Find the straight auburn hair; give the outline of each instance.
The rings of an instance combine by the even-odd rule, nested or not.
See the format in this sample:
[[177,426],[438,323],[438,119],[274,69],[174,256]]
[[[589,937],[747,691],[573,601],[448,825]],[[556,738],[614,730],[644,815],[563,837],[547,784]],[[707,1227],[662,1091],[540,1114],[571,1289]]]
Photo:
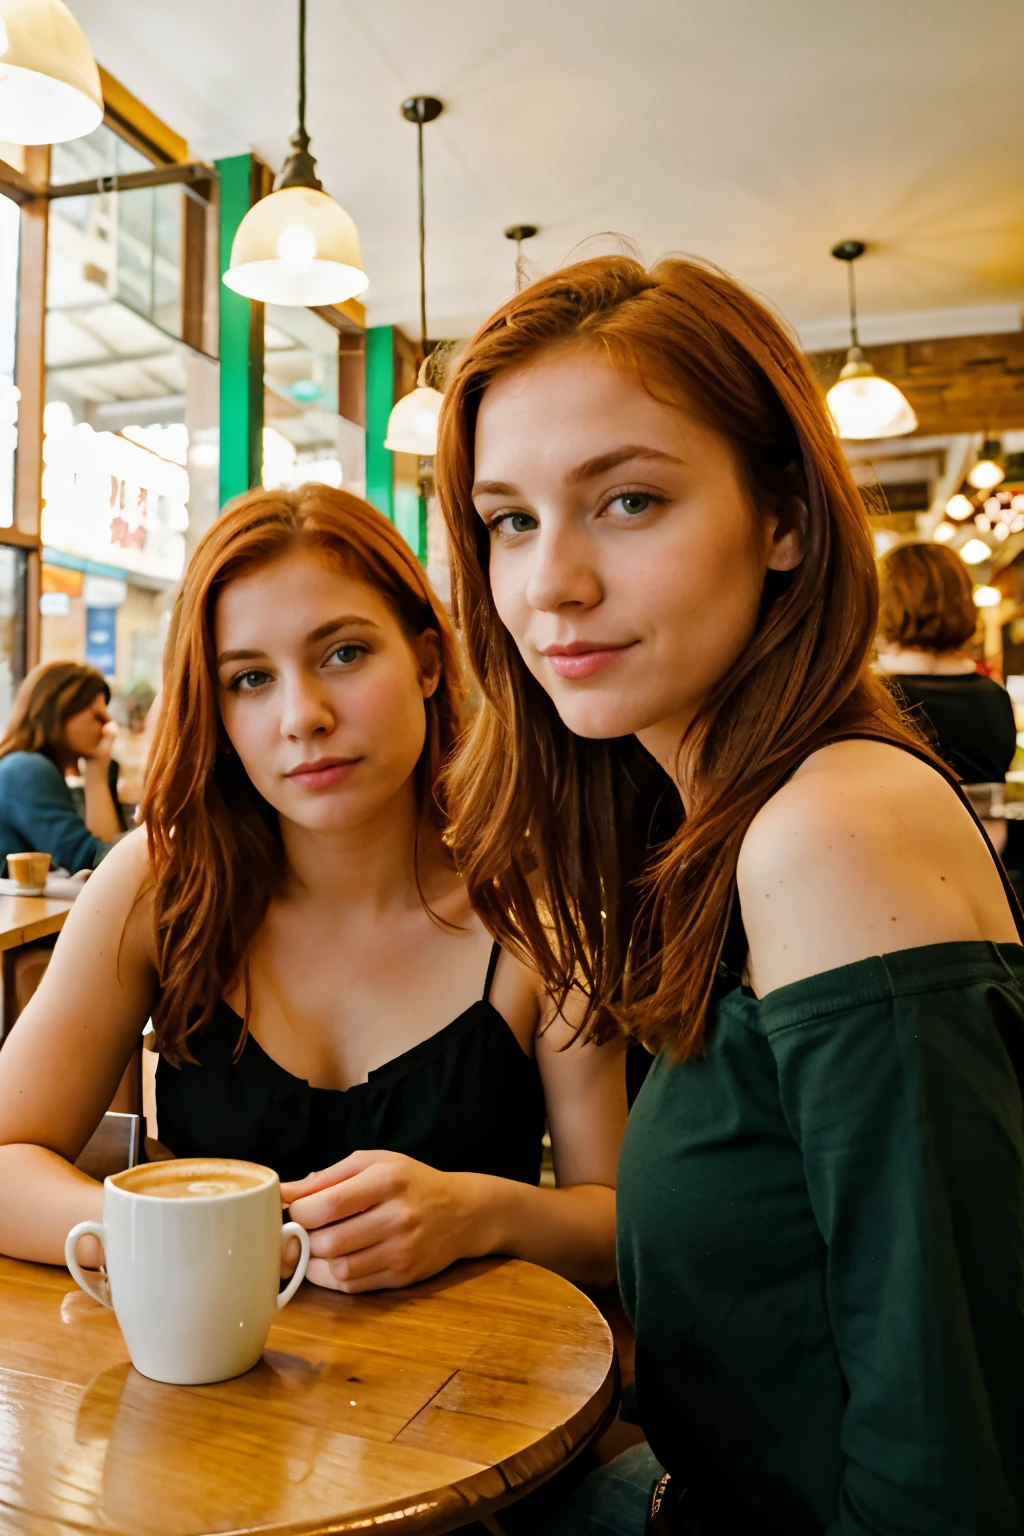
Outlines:
[[[670,1047],[680,1059],[701,1051],[709,1001],[733,903],[739,848],[753,817],[813,750],[840,737],[861,735],[923,750],[920,741],[866,665],[878,618],[877,578],[869,525],[814,375],[786,327],[766,306],[716,267],[694,259],[666,259],[650,270],[625,255],[583,261],[536,282],[511,299],[470,340],[445,391],[434,475],[450,538],[454,614],[485,701],[447,781],[455,816],[449,839],[478,911],[498,941],[532,961],[557,1001],[580,985],[590,999],[582,1029],[598,1039],[623,1026],[653,1048]],[[693,796],[685,819],[668,779],[632,738],[602,741],[573,736],[526,667],[495,610],[488,579],[489,537],[472,501],[476,418],[481,399],[496,377],[534,362],[547,348],[571,346],[591,350],[597,363],[628,371],[654,398],[702,420],[732,445],[753,503],[796,486],[808,509],[803,560],[793,572],[767,574],[758,624],[743,652],[714,688],[682,741]]]
[[[426,741],[416,772],[421,823],[444,833],[449,819],[440,770],[461,731],[464,690],[458,651],[449,620],[412,551],[392,523],[369,504],[344,491],[310,483],[295,491],[254,491],[237,498],[207,532],[194,553],[173,612],[165,653],[163,693],[141,810],[148,834],[159,990],[152,1021],[159,1051],[171,1061],[189,1060],[188,1040],[207,1026],[222,995],[243,972],[248,951],[286,868],[277,814],[257,792],[226,738],[220,720],[214,627],[217,598],[230,583],[293,551],[310,550],[380,592],[411,639],[431,629],[439,636],[440,682],[426,703]],[[248,986],[239,1050],[249,1025]]]

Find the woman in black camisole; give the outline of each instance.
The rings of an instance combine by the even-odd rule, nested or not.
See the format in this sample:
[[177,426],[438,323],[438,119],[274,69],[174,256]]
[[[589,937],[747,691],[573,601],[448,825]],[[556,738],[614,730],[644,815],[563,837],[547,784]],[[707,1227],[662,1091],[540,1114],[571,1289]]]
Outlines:
[[[500,1251],[548,1265],[579,1281],[605,1283],[614,1275],[614,1174],[626,1111],[622,1049],[575,1041],[576,997],[550,1003],[535,973],[491,943],[444,842],[448,815],[441,769],[463,728],[460,670],[450,625],[412,553],[387,519],[346,493],[312,485],[296,493],[254,492],[228,510],[201,543],[186,576],[169,637],[164,692],[140,828],[112,853],[71,912],[47,975],[0,1057],[0,1252],[59,1263],[70,1225],[101,1212],[102,1188],[71,1166],[103,1115],[150,1015],[156,1042],[158,1136],[175,1155],[248,1158],[276,1169],[293,1218],[311,1230],[310,1280],[350,1291],[410,1284],[463,1257]],[[550,1129],[557,1188],[538,1188],[545,1121]],[[56,1081],[48,1066],[54,1058],[73,1066]]]

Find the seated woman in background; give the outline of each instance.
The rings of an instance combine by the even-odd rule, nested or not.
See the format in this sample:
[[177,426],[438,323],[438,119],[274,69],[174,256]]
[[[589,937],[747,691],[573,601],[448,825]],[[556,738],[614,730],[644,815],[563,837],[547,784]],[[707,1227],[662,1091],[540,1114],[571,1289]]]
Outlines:
[[[411,550],[383,515],[343,491],[312,485],[294,493],[254,492],[240,499],[206,534],[187,572],[168,640],[163,697],[139,828],[122,842],[75,902],[45,979],[0,1054],[0,1252],[59,1264],[69,1227],[101,1212],[102,1188],[71,1166],[102,1116],[150,1015],[158,1049],[158,1135],[176,1154],[247,1158],[278,1170],[293,1217],[312,1231],[310,1280],[347,1291],[404,1285],[439,1271],[457,1258],[501,1251],[549,1266],[576,1280],[607,1284],[614,1275],[614,1180],[626,1109],[622,1049],[574,1043],[574,1027],[547,999],[536,974],[496,946],[474,913],[445,843],[447,809],[438,774],[462,729],[462,680],[451,627]],[[550,1129],[558,1189],[538,1189],[545,1118]],[[52,1062],[74,1059],[75,1072],[53,1073]]]
[[911,543],[892,549],[880,562],[881,592],[878,664],[913,710],[913,716],[945,761],[967,783],[1003,781],[1016,750],[1016,728],[1011,698],[1002,686],[980,673],[964,649],[976,634],[977,616],[971,581],[962,559],[952,550],[940,544]]
[[[49,852],[53,865],[74,872],[97,865],[124,829],[116,794],[116,769],[111,760],[113,738],[107,707],[111,693],[105,678],[94,669],[67,661],[38,665],[20,685],[6,731],[0,741],[0,867],[10,852]],[[85,817],[80,815],[65,777],[81,765],[84,779]]]

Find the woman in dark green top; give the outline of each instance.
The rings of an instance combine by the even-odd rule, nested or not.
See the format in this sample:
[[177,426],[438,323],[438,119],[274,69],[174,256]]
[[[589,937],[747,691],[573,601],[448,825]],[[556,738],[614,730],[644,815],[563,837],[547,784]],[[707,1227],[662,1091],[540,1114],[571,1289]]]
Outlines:
[[590,995],[585,1028],[597,1037],[624,1025],[657,1056],[627,1126],[618,1184],[619,1271],[637,1338],[637,1399],[648,1442],[586,1480],[544,1534],[638,1536],[645,1529],[699,1536],[1016,1536],[1024,1529],[1024,965],[1018,910],[953,780],[866,666],[877,622],[877,587],[867,521],[809,367],[776,317],[722,273],[694,261],[666,261],[650,272],[622,256],[582,263],[525,288],[474,337],[447,388],[436,477],[451,536],[455,606],[486,701],[452,775],[453,843],[475,904],[499,939],[530,954],[556,997],[577,985]]

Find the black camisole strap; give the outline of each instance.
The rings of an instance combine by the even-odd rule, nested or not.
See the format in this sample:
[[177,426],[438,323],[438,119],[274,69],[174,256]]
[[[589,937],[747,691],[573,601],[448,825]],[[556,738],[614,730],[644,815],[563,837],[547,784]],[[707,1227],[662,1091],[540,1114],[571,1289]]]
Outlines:
[[488,1002],[498,961],[501,951],[499,944],[495,941],[492,945],[486,973],[482,1001]]

